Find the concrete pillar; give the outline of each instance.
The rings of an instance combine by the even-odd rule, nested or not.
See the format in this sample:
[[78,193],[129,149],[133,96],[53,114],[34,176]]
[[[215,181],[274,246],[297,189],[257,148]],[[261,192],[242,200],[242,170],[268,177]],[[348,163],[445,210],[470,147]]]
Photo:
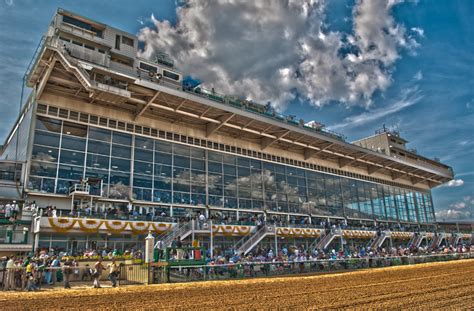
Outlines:
[[151,234],[151,230],[148,235],[145,239],[145,262],[147,263],[154,262],[154,251],[155,239],[153,235]]

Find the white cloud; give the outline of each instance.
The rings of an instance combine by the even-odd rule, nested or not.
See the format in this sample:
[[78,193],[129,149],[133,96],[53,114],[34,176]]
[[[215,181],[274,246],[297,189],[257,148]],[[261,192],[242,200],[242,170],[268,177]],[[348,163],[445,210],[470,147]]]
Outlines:
[[459,202],[452,204],[449,206],[457,210],[464,209],[467,207],[466,203],[464,202]]
[[423,73],[420,71],[419,71],[414,75],[413,79],[416,81],[419,81],[423,79]]
[[441,186],[442,187],[459,187],[463,185],[464,185],[464,180],[460,179],[455,179],[451,180],[447,183]]
[[353,127],[359,126],[379,119],[387,116],[394,113],[411,106],[415,104],[420,101],[423,97],[420,93],[417,87],[414,87],[403,90],[400,98],[393,103],[387,106],[379,108],[353,116],[345,118],[342,123],[337,124],[327,127],[333,130],[342,128]]
[[400,49],[413,50],[419,44],[407,35],[404,26],[396,22],[391,14],[393,7],[402,1],[385,0],[373,1],[358,0],[353,9],[353,31],[349,33],[328,31],[325,26],[325,1],[320,0],[290,1],[268,0],[243,2],[235,1],[191,0],[177,9],[177,22],[174,26],[168,20],[160,21],[152,16],[153,27],[144,27],[139,34],[139,39],[147,42],[141,57],[150,58],[161,50],[168,53],[182,71],[202,80],[205,86],[214,87],[218,92],[243,96],[265,104],[269,100],[277,108],[284,109],[286,104],[298,95],[317,106],[336,100],[351,105],[356,104],[370,106],[373,93],[385,90],[390,85],[393,66],[400,57]]
[[410,29],[421,37],[424,37],[424,30],[418,27],[413,27]]
[[473,212],[474,208],[474,201],[470,195],[468,196],[464,196],[462,200],[454,203],[450,204],[448,209],[442,210],[435,213],[438,220],[464,220],[469,219],[474,216]]
[[13,0],[4,0],[5,4],[8,6],[13,6],[14,2]]
[[452,209],[446,209],[448,210],[443,210],[435,212],[436,218],[438,220],[465,220],[470,219],[473,215],[471,211],[467,210],[467,211]]

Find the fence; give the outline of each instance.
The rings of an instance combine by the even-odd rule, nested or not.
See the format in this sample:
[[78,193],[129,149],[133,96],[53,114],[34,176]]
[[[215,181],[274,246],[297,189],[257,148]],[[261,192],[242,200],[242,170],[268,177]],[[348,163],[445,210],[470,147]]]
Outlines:
[[332,260],[318,260],[299,262],[277,262],[245,263],[216,265],[192,266],[151,267],[150,283],[163,283],[167,282],[171,283],[216,280],[241,279],[248,278],[298,274],[334,272],[370,268],[395,266],[444,261],[463,259],[474,258],[474,253],[457,253],[455,254],[447,254],[416,256],[387,257],[365,258],[340,259]]
[[[77,285],[87,286],[92,285],[94,270],[89,266],[85,266],[73,267],[69,269],[68,276],[65,275],[64,267],[54,268],[48,267],[35,269],[34,273],[30,274],[26,274],[26,268],[22,267],[8,269],[0,267],[0,290],[23,290],[27,289],[29,283],[33,283],[35,288],[39,289],[44,287],[59,286],[64,286],[66,277],[68,277],[69,281],[72,286]],[[116,280],[119,285],[149,284],[149,269],[147,264],[120,264],[118,273]],[[108,271],[106,270],[100,275],[99,282],[106,282],[110,284]]]
[[118,280],[119,285],[144,284],[149,284],[149,276],[150,272],[149,269],[148,264],[121,264],[119,273]]
[[[474,252],[470,253],[462,253],[416,256],[360,258],[329,260],[319,260],[299,262],[271,262],[189,266],[157,266],[145,264],[121,264],[117,278],[118,285],[171,283],[237,279],[303,274],[323,273],[381,267],[405,265],[474,258]],[[72,286],[82,285],[92,286],[93,276],[90,267],[84,266],[71,268],[70,274],[66,276],[62,268],[52,268],[38,269],[31,275],[27,275],[25,268],[4,269],[0,267],[0,290],[26,290],[32,283],[35,289],[52,286],[48,283],[53,283],[57,286],[64,286],[66,277]],[[100,281],[109,283],[107,270],[100,276]]]

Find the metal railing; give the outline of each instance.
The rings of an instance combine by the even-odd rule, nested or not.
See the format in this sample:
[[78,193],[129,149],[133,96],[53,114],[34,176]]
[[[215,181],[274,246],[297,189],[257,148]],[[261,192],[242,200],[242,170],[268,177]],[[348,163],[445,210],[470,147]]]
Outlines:
[[86,184],[74,184],[73,186],[69,188],[69,193],[70,195],[73,194],[77,192],[90,194],[90,185]]
[[274,226],[265,225],[253,234],[249,236],[246,236],[237,242],[234,246],[234,250],[239,254],[243,254],[245,255],[254,247],[266,236],[269,234],[274,234],[276,230]]
[[323,237],[317,244],[316,248],[319,249],[324,249],[332,242],[335,237],[341,236],[342,232],[343,231],[339,228],[335,228],[337,229],[331,229],[331,232]]
[[192,222],[188,222],[183,224],[178,223],[178,224],[174,226],[172,230],[161,235],[156,238],[155,248],[158,248],[160,242],[161,242],[163,247],[169,247],[175,238],[179,237],[183,238],[184,235],[189,232],[193,230],[193,226]]
[[324,273],[338,271],[348,271],[360,269],[385,267],[444,261],[474,258],[474,252],[469,253],[437,254],[430,255],[412,256],[397,256],[343,259],[321,260],[296,261],[290,262],[246,262],[233,264],[191,266],[178,266],[168,267],[169,271],[168,278],[162,278],[161,267],[150,267],[152,276],[151,283],[159,283],[168,282],[172,283],[215,280],[240,279],[284,275]]

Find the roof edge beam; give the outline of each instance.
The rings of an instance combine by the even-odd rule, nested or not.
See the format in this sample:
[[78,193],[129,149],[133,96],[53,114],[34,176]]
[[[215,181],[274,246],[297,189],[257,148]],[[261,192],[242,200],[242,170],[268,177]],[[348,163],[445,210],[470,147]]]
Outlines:
[[219,124],[213,123],[207,123],[206,128],[206,137],[209,137],[227,123],[231,118],[235,116],[235,114],[233,113],[228,113],[230,114],[226,114],[218,118],[220,122]]
[[263,137],[261,140],[261,149],[263,150],[270,146],[271,145],[276,142],[280,139],[287,135],[292,131],[288,130],[284,132],[275,136],[275,138]]
[[40,98],[43,91],[47,83],[50,76],[57,61],[56,57],[53,57],[53,58],[50,63],[46,65],[47,67],[46,71],[37,89],[36,94],[37,98]]
[[305,149],[304,155],[304,159],[307,160],[312,157],[313,157],[318,154],[322,152],[327,149],[333,145],[335,144],[333,143],[331,143],[321,148],[316,147],[314,147],[319,149],[320,150],[311,149],[309,148]]
[[161,92],[162,91],[157,91],[153,96],[140,110],[135,113],[134,119],[135,121],[150,107],[159,95]]

